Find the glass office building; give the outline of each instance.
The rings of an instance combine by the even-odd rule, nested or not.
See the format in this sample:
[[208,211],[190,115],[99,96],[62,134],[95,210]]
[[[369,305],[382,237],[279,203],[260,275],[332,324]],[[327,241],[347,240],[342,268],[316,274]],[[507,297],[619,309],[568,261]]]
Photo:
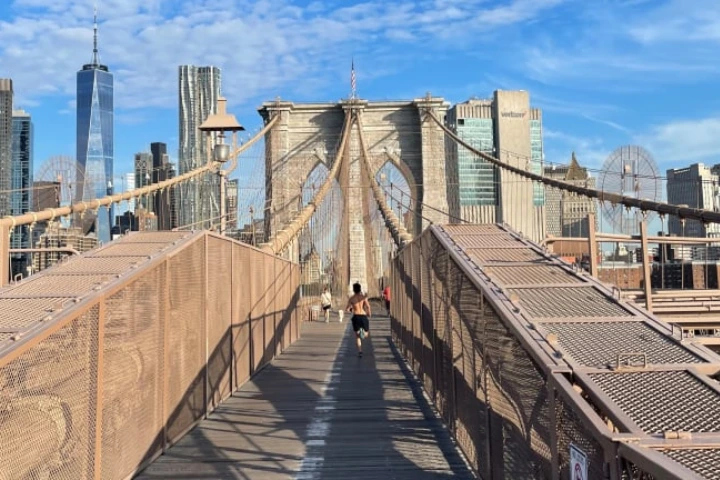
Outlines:
[[6,216],[10,214],[10,197],[8,193],[11,189],[12,182],[11,177],[12,151],[12,122],[13,100],[13,86],[12,79],[0,78],[0,216]]
[[[99,63],[97,44],[97,23],[95,23],[94,45],[92,62],[83,66],[77,73],[77,160],[83,177],[82,182],[78,181],[77,200],[87,201],[103,197],[112,193],[113,165],[114,146],[113,141],[114,108],[113,103],[113,75],[109,72],[108,67]],[[113,215],[112,208],[101,207],[92,222],[83,226],[85,233],[94,230],[99,241],[104,243],[109,242]]]
[[[479,205],[494,205],[498,202],[496,196],[497,188],[496,167],[485,160],[478,157],[466,149],[458,149],[457,157],[458,161],[459,199],[460,206]],[[458,120],[457,132],[460,137],[476,149],[492,155],[494,138],[493,131],[493,120],[488,118],[467,118]]]
[[[538,118],[530,120],[531,162],[530,171],[541,176],[543,172],[543,162],[544,164],[543,152],[542,121]],[[535,206],[543,206],[545,202],[544,194],[545,186],[537,182],[533,182],[533,202]]]
[[[21,110],[17,110],[12,112],[12,152],[11,173],[10,216],[22,215],[31,211],[32,199],[31,195],[33,183],[33,126],[30,115],[26,112]],[[13,229],[11,236],[11,248],[31,248],[30,230],[28,225],[22,225]],[[12,255],[13,275],[20,273],[26,274],[26,268],[29,264],[29,253],[17,253]]]
[[[539,241],[544,238],[545,220],[545,195],[543,185],[537,184],[514,173],[500,169],[466,149],[453,143],[447,149],[451,172],[448,198],[452,213],[466,221],[474,223],[489,223],[504,222],[533,240]],[[497,90],[491,99],[472,99],[457,104],[448,110],[445,123],[461,138],[472,147],[511,165],[541,175],[543,170],[542,110],[530,106],[529,94],[525,91],[503,91]]]
[[[210,114],[217,113],[217,104],[221,89],[221,69],[213,66],[205,66],[181,65],[178,70],[179,114],[179,147],[178,170],[180,176],[202,166],[208,162],[208,155],[206,138],[198,128]],[[219,177],[215,175],[204,175],[199,178],[179,185],[179,218],[178,223],[182,226],[191,226],[197,229],[209,228],[219,218],[220,192]]]

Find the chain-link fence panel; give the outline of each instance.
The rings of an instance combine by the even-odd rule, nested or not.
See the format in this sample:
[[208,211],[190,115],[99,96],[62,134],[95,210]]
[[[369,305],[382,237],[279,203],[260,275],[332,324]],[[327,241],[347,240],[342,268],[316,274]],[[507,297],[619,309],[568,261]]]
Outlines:
[[232,262],[233,267],[232,274],[232,312],[233,371],[233,385],[235,390],[249,379],[251,372],[251,350],[250,325],[252,306],[252,293],[249,282],[247,280],[250,271],[249,267],[251,256],[257,253],[237,243],[233,243]]
[[[83,254],[0,291],[0,479],[68,479],[91,478],[123,479],[133,475],[180,437],[234,389],[248,379],[253,349],[250,321],[259,317],[258,363],[268,351],[267,362],[277,351],[268,350],[262,321],[267,303],[267,279],[277,278],[283,286],[273,290],[273,304],[279,318],[295,316],[299,277],[297,267],[253,248],[204,232],[158,232],[125,236],[110,245]],[[285,322],[271,323],[271,337],[287,338]],[[299,336],[298,324],[293,339]]]
[[3,480],[30,478],[53,478],[68,480],[93,477],[96,467],[95,451],[97,430],[97,370],[99,306],[95,305],[78,317],[62,322],[56,332],[42,337],[32,346],[0,368],[0,460],[2,464],[0,476]]
[[164,439],[162,434],[164,422],[163,414],[164,368],[166,355],[165,342],[165,287],[167,283],[167,264],[163,262],[115,293],[106,298],[103,343],[102,371],[103,375],[102,444],[102,478],[122,478],[119,474],[130,475],[134,466],[140,465],[162,450]]
[[206,372],[205,368],[206,316],[206,267],[205,248],[206,236],[199,237],[180,253],[169,258],[169,284],[168,339],[167,344],[169,351],[166,375],[172,381],[167,382],[166,403],[165,409],[169,414],[167,426],[167,438],[170,443],[174,443],[205,414],[205,406]]
[[231,366],[233,362],[231,321],[232,313],[232,249],[233,245],[231,240],[209,234],[207,238],[207,277],[208,281],[207,302],[207,368],[208,382],[207,397],[208,411],[214,410],[231,392]]

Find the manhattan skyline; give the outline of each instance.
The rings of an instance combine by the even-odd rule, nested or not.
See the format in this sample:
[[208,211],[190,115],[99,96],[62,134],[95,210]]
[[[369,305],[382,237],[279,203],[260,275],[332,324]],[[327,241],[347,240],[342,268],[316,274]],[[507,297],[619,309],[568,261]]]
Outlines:
[[[597,169],[616,146],[629,143],[644,145],[654,156],[662,171],[696,162],[714,163],[720,160],[720,99],[713,93],[720,76],[720,67],[708,62],[720,39],[720,5],[703,5],[685,0],[653,1],[609,1],[597,6],[576,0],[466,1],[462,5],[440,0],[421,2],[334,2],[280,1],[213,4],[218,10],[187,1],[126,1],[119,5],[98,3],[105,63],[113,65],[116,85],[115,173],[131,171],[133,155],[154,141],[167,141],[171,160],[177,164],[177,69],[180,64],[213,65],[223,70],[223,93],[228,99],[228,108],[252,133],[261,123],[256,107],[278,96],[292,101],[333,101],[349,96],[350,62],[354,57],[359,97],[374,100],[416,98],[430,91],[454,104],[473,97],[488,98],[495,89],[528,89],[532,104],[544,110],[545,158],[551,162],[568,162],[573,149],[582,165]],[[75,131],[68,117],[75,114],[73,77],[78,65],[86,63],[92,36],[92,2],[83,0],[14,0],[0,7],[0,76],[14,78],[15,105],[32,113],[36,127],[36,168],[52,155],[74,153]]]

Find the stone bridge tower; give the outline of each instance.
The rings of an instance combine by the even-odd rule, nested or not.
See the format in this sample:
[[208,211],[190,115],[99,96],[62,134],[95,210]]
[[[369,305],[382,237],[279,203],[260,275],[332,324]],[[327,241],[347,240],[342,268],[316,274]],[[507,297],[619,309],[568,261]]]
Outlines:
[[[449,105],[442,99],[429,96],[411,101],[382,101],[348,100],[337,103],[296,103],[285,101],[265,102],[258,111],[265,121],[279,115],[279,121],[266,135],[266,197],[264,217],[266,238],[271,236],[296,215],[302,204],[301,188],[318,163],[323,163],[330,171],[340,142],[345,117],[353,112],[360,116],[373,176],[389,161],[404,175],[410,190],[412,208],[415,212],[412,235],[416,235],[431,223],[450,223],[445,214],[423,207],[424,202],[443,212],[448,212],[448,192],[444,132],[430,119],[425,117],[425,111],[430,110],[442,121]],[[377,280],[383,273],[372,271],[371,262],[366,261],[370,255],[363,209],[365,192],[361,189],[351,188],[343,190],[345,230],[348,234],[346,250],[350,258],[346,273],[348,285],[356,281],[368,286],[368,292],[372,295],[377,293]],[[351,185],[361,181],[361,152],[358,130],[354,128],[348,140],[348,146],[340,174],[340,185]],[[299,255],[297,241],[288,250],[289,259],[297,260]]]

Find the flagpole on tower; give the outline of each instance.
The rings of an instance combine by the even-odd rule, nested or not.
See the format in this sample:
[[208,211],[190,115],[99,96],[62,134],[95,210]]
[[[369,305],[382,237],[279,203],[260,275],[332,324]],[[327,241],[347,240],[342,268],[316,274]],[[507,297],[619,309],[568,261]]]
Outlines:
[[352,59],[351,68],[351,99],[354,100],[357,98],[356,95],[356,78],[354,66],[354,58]]

